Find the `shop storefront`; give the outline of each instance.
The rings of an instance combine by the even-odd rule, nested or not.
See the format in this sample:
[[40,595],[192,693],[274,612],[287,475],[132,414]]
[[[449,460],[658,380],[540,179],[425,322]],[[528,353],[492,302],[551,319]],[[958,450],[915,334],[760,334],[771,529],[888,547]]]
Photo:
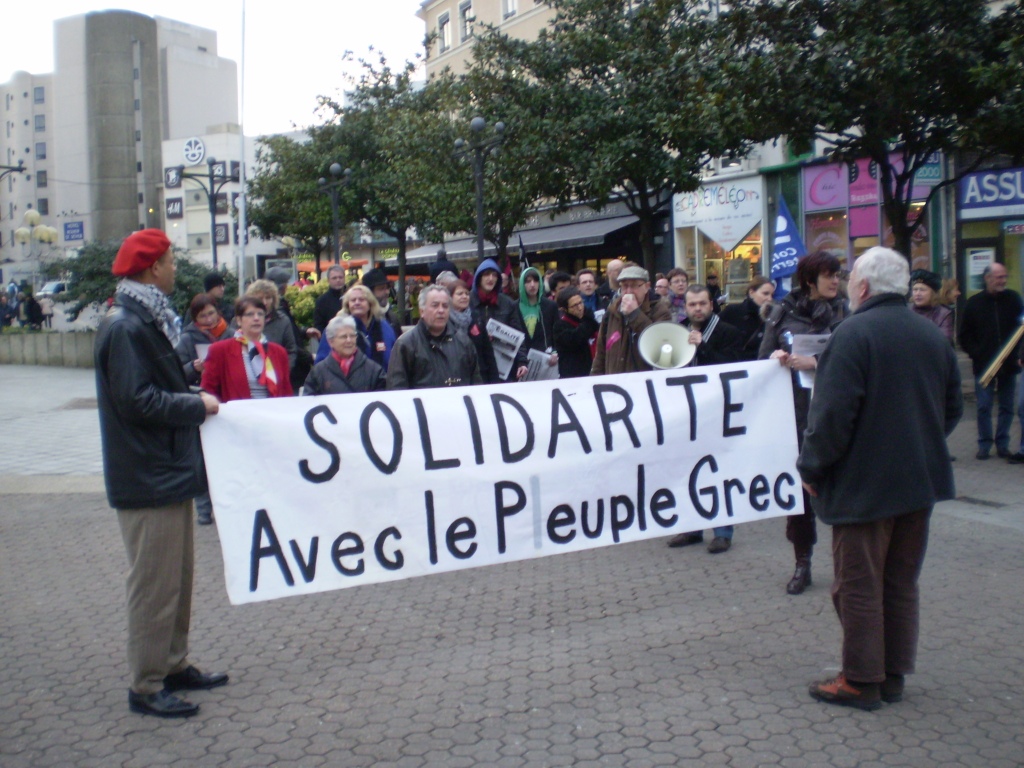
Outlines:
[[1021,266],[1024,259],[1024,168],[981,171],[967,175],[959,183],[957,193],[958,240],[961,244],[958,275],[962,275],[964,295],[969,296],[984,289],[982,277],[985,267],[995,262],[1005,264],[1009,274],[1008,286],[1019,292],[1024,291],[1024,271]]
[[[809,252],[827,251],[838,257],[847,269],[852,268],[853,261],[867,249],[879,245],[893,247],[895,243],[891,225],[883,209],[879,170],[876,163],[866,158],[847,164],[812,165],[801,168],[801,183],[805,245]],[[942,179],[941,157],[936,155],[917,172],[912,193],[912,206],[907,218],[912,221],[923,215],[925,219],[914,233],[911,249],[912,268],[941,271],[942,251],[936,244],[941,242],[941,217],[936,214],[940,207],[933,202],[925,211],[924,203],[931,191]],[[890,159],[896,168],[900,168],[900,160],[895,155]]]
[[763,179],[759,174],[705,182],[696,192],[677,194],[673,201],[673,225],[675,244],[675,265],[684,269],[692,280],[705,284],[709,275],[717,276],[724,295],[732,302],[745,298],[747,285],[753,276],[766,273],[767,267],[762,257],[765,250],[762,240],[762,223],[765,201]]

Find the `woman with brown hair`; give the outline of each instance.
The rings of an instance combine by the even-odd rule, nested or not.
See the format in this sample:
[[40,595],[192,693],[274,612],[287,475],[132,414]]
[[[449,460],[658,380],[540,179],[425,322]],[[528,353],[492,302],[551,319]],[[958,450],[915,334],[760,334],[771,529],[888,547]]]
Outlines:
[[195,296],[190,304],[189,313],[192,322],[183,329],[176,351],[190,385],[199,385],[205,359],[205,353],[213,343],[231,337],[233,333],[227,322],[219,313],[216,300],[207,293],[200,293]]
[[[767,319],[758,357],[762,359],[777,359],[781,365],[791,370],[798,445],[802,446],[812,391],[800,385],[798,374],[800,370],[816,370],[817,357],[792,354],[792,336],[829,334],[850,314],[845,300],[839,293],[840,261],[827,251],[820,251],[800,259],[794,279],[796,288],[771,309]],[[815,517],[806,489],[803,493],[804,514],[786,518],[786,537],[793,544],[796,563],[795,570],[785,589],[789,595],[800,595],[811,583],[811,558],[814,545],[817,541]]]
[[268,340],[264,331],[268,308],[260,298],[246,294],[235,303],[235,317],[239,327],[232,338],[217,342],[210,347],[202,375],[202,389],[214,395],[222,402],[243,399],[259,399],[292,395],[287,354],[282,346]]

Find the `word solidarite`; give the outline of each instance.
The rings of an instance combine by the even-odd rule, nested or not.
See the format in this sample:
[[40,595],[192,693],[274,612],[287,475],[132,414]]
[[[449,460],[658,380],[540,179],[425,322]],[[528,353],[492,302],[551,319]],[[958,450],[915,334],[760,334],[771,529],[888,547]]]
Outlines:
[[[394,474],[401,463],[405,446],[405,433],[393,410],[380,400],[365,405],[359,419],[361,445],[367,457],[375,468],[384,475]],[[536,446],[536,426],[526,408],[514,398],[504,393],[491,393],[489,398],[497,429],[502,463],[511,464],[524,460],[532,454]],[[626,432],[634,448],[641,448],[641,442],[633,422],[633,410],[639,405],[625,388],[612,384],[594,384],[593,391],[606,452],[613,451],[613,426],[617,424]],[[327,424],[338,425],[338,419],[327,405],[319,405],[310,409],[304,416],[305,431],[312,442],[327,453],[326,467],[318,472],[308,458],[300,460],[297,467],[302,478],[312,483],[324,483],[334,479],[341,467],[341,454],[337,446],[325,436]],[[561,389],[555,388],[551,391],[549,440],[547,447],[547,458],[555,458],[562,436],[574,435],[585,454],[593,452],[591,437]],[[736,437],[746,433],[746,427],[733,424],[733,420],[743,409],[743,403],[733,401],[731,386],[733,381],[748,378],[747,370],[720,372],[718,377],[722,395],[722,437]],[[461,466],[462,460],[456,457],[441,458],[435,457],[427,412],[422,399],[417,397],[413,399],[425,471],[451,469]],[[668,377],[664,383],[669,387],[682,387],[689,409],[689,441],[697,441],[698,416],[694,387],[710,384],[707,374]],[[475,401],[469,394],[462,398],[468,420],[475,464],[482,465],[485,460],[480,418]],[[665,432],[661,409],[653,379],[646,381],[647,402],[643,404],[654,424],[657,446],[665,443]],[[378,415],[387,424],[391,445],[376,445],[371,435],[371,420]],[[519,418],[524,436],[523,445],[513,448],[510,443],[509,419]]]
[[[533,518],[535,548],[541,550],[547,545],[567,545],[579,536],[618,544],[623,534],[634,528],[645,532],[650,522],[668,531],[679,521],[675,493],[664,487],[647,494],[646,469],[642,463],[637,468],[636,495],[613,495],[606,500],[557,503],[546,515]],[[688,477],[688,497],[694,511],[709,522],[718,518],[724,508],[724,517],[732,517],[736,496],[743,497],[758,512],[766,512],[773,503],[786,512],[797,506],[796,479],[785,471],[772,480],[760,473],[745,483],[739,478],[718,478],[718,461],[709,453],[695,463]],[[259,586],[261,562],[268,560],[275,562],[286,585],[295,586],[292,564],[306,583],[314,581],[320,560],[320,537],[314,535],[305,549],[294,539],[288,541],[291,563],[266,509],[260,509],[254,514],[250,558],[249,592],[255,592]],[[471,559],[479,550],[477,522],[465,515],[446,524],[441,535],[432,490],[424,493],[424,520],[415,540],[425,543],[429,564],[437,567],[443,557],[463,561]],[[499,555],[507,553],[507,524],[529,507],[530,497],[521,485],[509,480],[494,483],[494,544]],[[359,577],[367,570],[367,537],[355,531],[345,531],[335,538],[329,549],[329,561],[342,576]],[[404,534],[392,524],[371,537],[374,562],[385,571],[401,571],[406,561],[400,545]]]

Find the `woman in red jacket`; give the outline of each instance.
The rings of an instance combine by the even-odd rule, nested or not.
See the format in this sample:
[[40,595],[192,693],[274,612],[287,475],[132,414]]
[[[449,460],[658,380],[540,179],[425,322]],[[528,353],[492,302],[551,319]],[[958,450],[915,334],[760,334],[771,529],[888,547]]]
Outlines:
[[282,346],[268,341],[263,333],[267,310],[263,301],[253,296],[243,296],[235,304],[235,317],[239,324],[239,329],[233,338],[217,342],[210,347],[202,375],[202,389],[214,395],[223,402],[241,399],[257,399],[292,395],[287,353]]

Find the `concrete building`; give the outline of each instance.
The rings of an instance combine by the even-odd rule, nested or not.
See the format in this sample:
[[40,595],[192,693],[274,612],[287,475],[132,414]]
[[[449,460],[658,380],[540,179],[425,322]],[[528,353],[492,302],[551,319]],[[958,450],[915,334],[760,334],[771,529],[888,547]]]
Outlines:
[[514,37],[532,40],[554,17],[554,9],[540,0],[423,0],[417,15],[424,22],[427,34],[437,34],[427,51],[426,70],[428,78],[449,67],[456,74],[462,74],[471,58],[474,25],[481,24],[493,26]]
[[[58,20],[54,26],[55,72],[41,76],[18,71],[0,90],[3,106],[4,129],[0,135],[0,156],[9,167],[24,161],[25,173],[11,173],[0,185],[0,257],[5,278],[38,282],[40,266],[45,260],[94,240],[115,240],[140,227],[164,227],[164,169],[182,161],[165,162],[165,142],[221,133],[238,137],[238,92],[236,63],[218,56],[216,32],[167,19],[123,11],[100,11]],[[42,227],[56,228],[56,242],[43,242],[36,235],[21,243],[15,235],[28,210],[38,211]],[[221,159],[238,164],[243,152],[238,139],[232,151],[226,141]],[[196,256],[209,258],[209,243]]]

